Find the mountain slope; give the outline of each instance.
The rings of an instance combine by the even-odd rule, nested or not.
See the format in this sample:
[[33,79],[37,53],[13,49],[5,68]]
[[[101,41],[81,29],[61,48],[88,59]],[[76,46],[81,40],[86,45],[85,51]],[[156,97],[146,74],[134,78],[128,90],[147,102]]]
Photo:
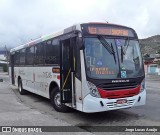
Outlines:
[[147,53],[150,54],[155,54],[160,48],[160,35],[156,35],[145,39],[140,39],[139,42],[140,40],[140,45],[141,51],[143,55]]

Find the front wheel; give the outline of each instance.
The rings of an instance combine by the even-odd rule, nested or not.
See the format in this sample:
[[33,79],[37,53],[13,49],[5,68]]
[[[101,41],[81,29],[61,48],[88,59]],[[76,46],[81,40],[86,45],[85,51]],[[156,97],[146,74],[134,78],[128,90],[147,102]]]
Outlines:
[[56,111],[61,112],[68,112],[69,108],[61,103],[60,96],[60,92],[58,88],[53,88],[51,92],[51,93],[50,97],[52,105]]

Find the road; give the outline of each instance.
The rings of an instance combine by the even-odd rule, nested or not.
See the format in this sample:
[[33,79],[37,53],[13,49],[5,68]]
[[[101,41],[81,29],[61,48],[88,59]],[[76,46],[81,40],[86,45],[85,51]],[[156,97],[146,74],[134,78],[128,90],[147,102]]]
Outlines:
[[[28,93],[27,95],[20,95],[17,89],[12,87],[12,91],[11,86],[6,82],[1,82],[2,85],[1,90],[3,86],[5,89],[9,89],[17,96],[15,96],[17,101],[18,100],[21,104],[22,108],[25,107],[29,108],[33,111],[34,110],[42,115],[43,114],[48,117],[48,115],[51,119],[60,121],[58,122],[61,123],[67,123],[67,125],[78,126],[76,127],[85,126],[159,126],[160,124],[160,97],[159,99],[160,93],[160,81],[154,81],[147,79],[146,83],[147,91],[147,98],[146,105],[144,106],[136,107],[128,109],[119,110],[106,112],[96,113],[90,114],[84,113],[74,110],[72,110],[68,113],[60,113],[55,111],[52,107],[49,100],[40,96],[36,95],[32,93]],[[4,78],[7,82],[6,76],[1,76],[0,78]],[[44,118],[44,120],[46,126],[48,122]],[[92,130],[90,127],[89,131],[92,132]],[[52,125],[49,120],[50,125]],[[86,130],[88,129],[83,129]]]

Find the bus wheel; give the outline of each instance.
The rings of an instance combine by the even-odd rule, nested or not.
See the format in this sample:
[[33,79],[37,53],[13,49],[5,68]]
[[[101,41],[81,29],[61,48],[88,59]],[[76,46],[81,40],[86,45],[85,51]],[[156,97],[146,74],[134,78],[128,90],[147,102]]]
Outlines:
[[61,105],[60,96],[60,92],[58,88],[56,87],[57,88],[53,88],[51,92],[50,99],[51,99],[51,103],[55,110],[59,112],[68,112],[69,108],[66,106],[62,104]]
[[22,95],[26,94],[26,92],[23,88],[21,79],[19,79],[18,84],[18,89],[20,94]]

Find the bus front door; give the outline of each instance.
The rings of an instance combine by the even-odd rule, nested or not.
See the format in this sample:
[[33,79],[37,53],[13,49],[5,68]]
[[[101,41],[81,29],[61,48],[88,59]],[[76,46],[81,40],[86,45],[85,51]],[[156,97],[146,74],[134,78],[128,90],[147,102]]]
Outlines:
[[72,41],[71,39],[67,39],[65,40],[61,40],[60,47],[60,84],[61,98],[61,102],[64,103],[71,103],[72,107],[74,107],[74,102],[73,104],[74,98],[73,100],[74,92],[74,77],[73,64],[74,66],[73,57],[73,46]]

